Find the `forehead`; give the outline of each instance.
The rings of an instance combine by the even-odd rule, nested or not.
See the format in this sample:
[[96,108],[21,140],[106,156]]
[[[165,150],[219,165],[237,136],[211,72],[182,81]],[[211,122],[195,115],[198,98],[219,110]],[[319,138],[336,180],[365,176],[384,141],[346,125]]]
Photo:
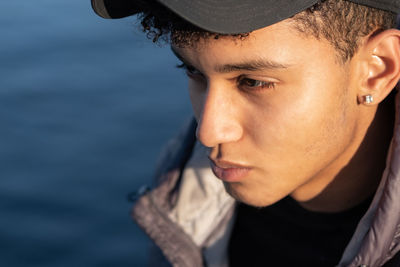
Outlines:
[[293,21],[289,19],[252,32],[243,38],[235,36],[222,36],[217,39],[211,37],[202,39],[190,46],[183,47],[179,47],[172,45],[172,49],[182,61],[191,65],[201,65],[205,63],[222,64],[227,64],[238,61],[261,59],[270,60],[279,64],[285,65],[289,65],[293,62],[304,60],[305,57],[326,56],[336,56],[335,50],[328,41],[323,39],[319,40],[312,36],[301,33],[293,27]]

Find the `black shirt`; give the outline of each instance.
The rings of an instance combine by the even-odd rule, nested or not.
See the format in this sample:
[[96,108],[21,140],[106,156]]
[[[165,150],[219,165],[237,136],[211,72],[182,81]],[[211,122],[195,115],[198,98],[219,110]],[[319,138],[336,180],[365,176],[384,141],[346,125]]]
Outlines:
[[229,245],[229,261],[231,267],[242,266],[264,266],[283,267],[287,266],[328,267],[337,265],[346,247],[352,236],[359,221],[368,208],[372,198],[353,208],[344,212],[334,213],[313,212],[302,208],[293,198],[287,197],[275,204],[264,208],[257,208],[242,204],[238,204],[237,215]]

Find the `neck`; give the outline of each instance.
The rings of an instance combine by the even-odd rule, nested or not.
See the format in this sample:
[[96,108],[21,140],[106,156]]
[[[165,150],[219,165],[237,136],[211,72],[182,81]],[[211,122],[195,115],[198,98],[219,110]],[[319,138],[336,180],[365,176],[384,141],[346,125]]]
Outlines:
[[340,212],[351,208],[359,204],[374,194],[378,186],[385,168],[387,155],[393,133],[394,117],[395,113],[394,104],[394,97],[390,96],[383,102],[382,102],[372,115],[362,139],[358,147],[348,163],[336,174],[327,187],[313,199],[298,203],[303,207],[309,210],[324,212]]

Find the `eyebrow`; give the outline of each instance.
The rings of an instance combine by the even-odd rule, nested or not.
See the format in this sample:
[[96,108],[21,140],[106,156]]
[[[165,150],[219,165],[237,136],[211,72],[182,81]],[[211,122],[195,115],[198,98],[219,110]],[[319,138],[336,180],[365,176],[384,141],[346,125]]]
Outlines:
[[[260,58],[258,59],[252,60],[245,62],[234,64],[229,64],[219,65],[215,66],[214,70],[219,73],[228,73],[238,71],[251,71],[268,70],[272,70],[285,69],[291,66],[290,65],[284,64],[277,62]],[[186,65],[193,66],[189,62],[172,47],[170,47],[175,56]]]
[[249,71],[270,70],[282,69],[286,69],[290,66],[268,60],[262,59],[255,59],[257,60],[253,60],[246,62],[235,64],[229,64],[218,66],[215,67],[215,71],[221,73],[227,73],[237,71],[244,71],[242,70]]

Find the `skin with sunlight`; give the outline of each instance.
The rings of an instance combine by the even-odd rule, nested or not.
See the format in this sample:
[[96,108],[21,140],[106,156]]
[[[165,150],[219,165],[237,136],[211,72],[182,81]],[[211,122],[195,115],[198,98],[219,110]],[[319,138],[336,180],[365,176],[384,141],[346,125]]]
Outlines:
[[[349,203],[359,202],[376,188],[375,182],[368,182],[363,186],[362,177],[350,181],[338,178],[340,172],[352,159],[359,147],[376,113],[377,106],[360,105],[359,99],[363,95],[360,77],[367,71],[360,62],[364,62],[365,53],[358,53],[349,61],[343,64],[338,58],[337,51],[326,41],[304,36],[291,27],[290,22],[287,20],[251,33],[246,39],[239,41],[229,38],[212,39],[203,40],[193,47],[172,47],[173,51],[183,63],[181,67],[185,69],[189,80],[189,92],[195,116],[198,122],[197,137],[200,142],[209,149],[209,156],[212,168],[217,177],[223,181],[227,192],[240,201],[256,206],[268,206],[289,195],[301,203],[309,203],[308,209],[319,210],[322,203],[312,201],[320,195],[329,194],[331,199],[344,202],[334,207],[342,209]],[[345,193],[361,186],[362,194]],[[327,191],[328,185],[336,180],[337,187]],[[344,195],[351,198],[356,194],[359,199],[349,199],[339,200]]]

